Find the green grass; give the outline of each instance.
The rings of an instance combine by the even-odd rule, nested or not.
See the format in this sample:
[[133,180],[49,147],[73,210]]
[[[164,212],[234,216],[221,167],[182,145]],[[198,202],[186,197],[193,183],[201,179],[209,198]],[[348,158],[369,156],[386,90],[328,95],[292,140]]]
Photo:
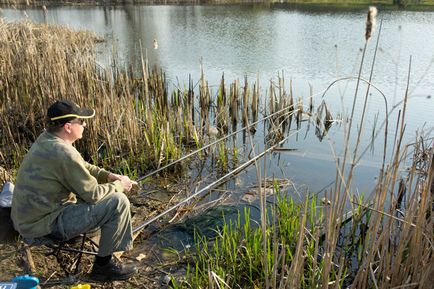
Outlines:
[[[268,272],[272,272],[276,280],[282,281],[281,277],[289,275],[287,270],[302,258],[306,261],[301,270],[299,278],[302,284],[301,288],[312,288],[312,284],[318,283],[320,279],[321,263],[315,255],[315,251],[319,245],[320,226],[324,219],[321,207],[317,207],[315,198],[307,201],[305,205],[297,205],[292,198],[284,197],[279,197],[275,208],[270,208],[267,231],[267,249],[264,253],[262,245],[263,241],[262,230],[250,218],[250,210],[244,209],[242,222],[239,214],[237,220],[224,223],[223,227],[217,230],[217,237],[212,241],[196,233],[196,251],[185,283],[175,285],[181,288],[211,288],[213,282],[217,287],[242,288],[264,288],[265,280],[265,266]],[[307,231],[301,241],[306,248],[305,252],[306,256],[301,256],[297,245],[300,240],[300,233],[303,229]]]

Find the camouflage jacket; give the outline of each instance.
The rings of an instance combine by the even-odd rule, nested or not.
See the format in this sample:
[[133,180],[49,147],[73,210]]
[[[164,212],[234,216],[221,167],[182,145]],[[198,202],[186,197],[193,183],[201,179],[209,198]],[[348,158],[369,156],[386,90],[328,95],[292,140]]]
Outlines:
[[[85,162],[81,155],[74,147],[55,135],[45,131],[37,139],[25,157],[18,171],[12,203],[11,216],[15,227],[23,237],[30,238],[40,237],[50,233],[54,222],[61,211],[69,205],[76,202],[96,203],[106,195],[116,191],[123,192],[123,187],[120,181],[107,183],[108,171]],[[80,220],[70,220],[75,223]]]

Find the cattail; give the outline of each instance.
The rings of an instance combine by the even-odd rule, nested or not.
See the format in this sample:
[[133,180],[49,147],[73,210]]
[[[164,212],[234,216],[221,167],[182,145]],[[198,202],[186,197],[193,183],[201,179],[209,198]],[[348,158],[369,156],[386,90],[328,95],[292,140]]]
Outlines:
[[365,39],[367,40],[370,38],[373,31],[375,27],[376,23],[377,8],[374,6],[370,6],[369,9],[367,17],[366,24]]

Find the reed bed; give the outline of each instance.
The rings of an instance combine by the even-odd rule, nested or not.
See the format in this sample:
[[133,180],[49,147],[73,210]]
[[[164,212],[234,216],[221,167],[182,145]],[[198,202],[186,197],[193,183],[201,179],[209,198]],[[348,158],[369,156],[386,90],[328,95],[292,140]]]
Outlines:
[[98,116],[88,122],[87,136],[77,144],[86,158],[100,164],[125,170],[132,168],[140,168],[144,170],[150,167],[157,167],[181,156],[183,144],[196,134],[195,127],[191,125],[191,117],[182,108],[187,105],[184,100],[186,92],[180,92],[179,101],[169,105],[167,86],[164,74],[160,71],[150,71],[144,62],[140,72],[133,69],[121,70],[115,66],[104,69],[98,66],[95,61],[95,45],[101,39],[90,33],[73,31],[66,28],[46,25],[36,25],[28,22],[16,23],[0,22],[2,53],[0,57],[0,71],[2,78],[0,86],[1,98],[1,141],[2,165],[11,170],[18,166],[26,150],[44,128],[46,108],[57,99],[70,99],[81,105],[96,108]]
[[[254,83],[251,90],[246,77],[242,88],[237,79],[227,87],[223,74],[221,83],[215,96],[208,86],[203,70],[198,91],[194,87],[191,77],[188,87],[184,89],[179,88],[169,91],[168,84],[163,71],[150,69],[146,59],[142,58],[140,63],[130,67],[120,69],[115,58],[111,66],[104,68],[96,63],[95,47],[97,43],[104,40],[89,32],[77,32],[64,27],[34,24],[29,22],[9,23],[0,20],[0,44],[2,53],[0,57],[0,73],[2,77],[0,84],[0,130],[2,137],[0,141],[0,165],[11,172],[17,168],[30,145],[44,129],[46,108],[57,99],[69,99],[83,106],[96,108],[97,116],[89,121],[86,131],[87,136],[76,144],[88,161],[134,174],[163,166],[179,158],[192,147],[201,147],[209,137],[216,124],[217,134],[224,135],[231,129],[236,130],[242,114],[242,123],[253,122],[258,119],[260,98],[258,83]],[[227,167],[223,152],[231,151],[222,143],[220,153],[222,167]],[[250,90],[254,92],[250,100]]]

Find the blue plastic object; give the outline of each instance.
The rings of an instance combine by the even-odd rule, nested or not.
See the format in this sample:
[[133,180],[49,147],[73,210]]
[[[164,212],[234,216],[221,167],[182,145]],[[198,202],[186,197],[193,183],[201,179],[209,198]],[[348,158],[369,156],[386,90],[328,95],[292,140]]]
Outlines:
[[0,282],[0,289],[16,289],[17,287],[17,283],[7,282]]
[[12,282],[16,282],[17,284],[17,285],[16,289],[36,289],[36,287],[39,283],[39,279],[37,277],[26,275],[22,276],[18,276],[12,279]]

